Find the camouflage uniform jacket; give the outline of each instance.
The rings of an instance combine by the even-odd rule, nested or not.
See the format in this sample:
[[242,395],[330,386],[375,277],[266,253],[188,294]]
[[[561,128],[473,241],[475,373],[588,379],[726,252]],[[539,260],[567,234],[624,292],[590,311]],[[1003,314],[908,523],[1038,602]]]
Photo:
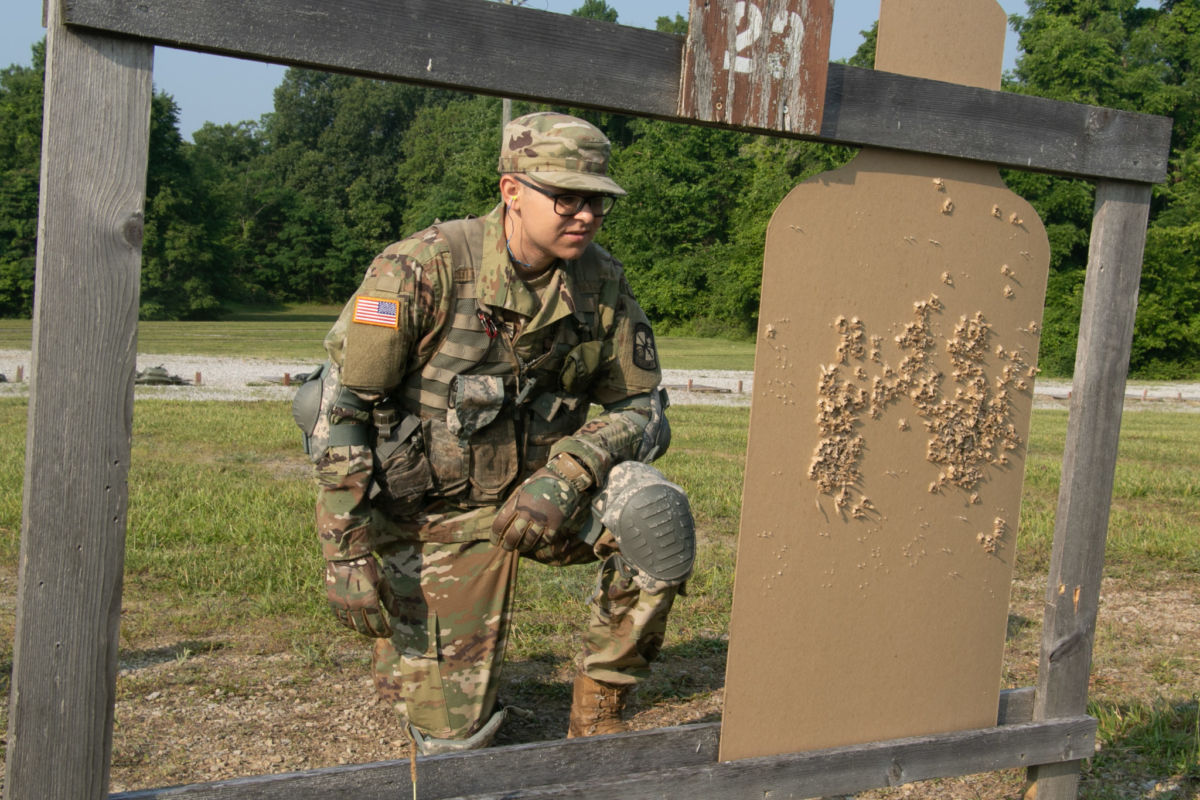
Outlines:
[[[636,454],[648,416],[647,395],[661,380],[652,332],[625,279],[620,263],[593,243],[579,260],[556,264],[539,294],[513,272],[503,233],[503,205],[499,205],[486,217],[434,226],[386,248],[371,264],[363,281],[324,342],[342,384],[378,408],[395,407],[397,423],[374,431],[375,447],[332,447],[316,465],[320,488],[316,521],[326,559],[354,558],[378,548],[381,539],[405,530],[408,538],[448,541],[485,538],[495,509],[517,485],[559,451],[571,452],[602,486],[609,467]],[[585,424],[589,404],[603,405],[605,412]]]

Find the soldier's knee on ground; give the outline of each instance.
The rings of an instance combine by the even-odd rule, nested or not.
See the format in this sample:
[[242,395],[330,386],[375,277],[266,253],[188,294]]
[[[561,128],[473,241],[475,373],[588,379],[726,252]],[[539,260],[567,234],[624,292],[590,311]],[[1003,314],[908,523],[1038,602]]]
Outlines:
[[412,724],[407,725],[408,733],[420,755],[432,755],[486,748],[490,745],[507,716],[507,709],[500,708],[476,731],[470,736],[456,739],[431,737]]

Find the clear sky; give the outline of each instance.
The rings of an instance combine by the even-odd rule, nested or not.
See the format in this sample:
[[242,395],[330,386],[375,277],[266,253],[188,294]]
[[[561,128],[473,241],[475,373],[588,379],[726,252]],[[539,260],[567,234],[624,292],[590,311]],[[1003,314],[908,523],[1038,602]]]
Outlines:
[[[161,47],[155,50],[154,79],[156,88],[172,95],[180,108],[180,130],[187,138],[207,120],[219,124],[259,119],[261,115],[272,110],[274,89],[282,79],[284,67],[175,50]],[[16,64],[31,64],[30,47],[45,34],[41,24],[42,3],[37,0],[6,0],[0,27],[0,67]],[[862,42],[861,31],[869,29],[878,16],[879,0],[836,0],[830,60],[850,57]],[[688,0],[607,0],[609,5],[617,10],[620,24],[653,29],[659,16],[688,15]],[[525,7],[567,14],[584,0],[527,0]],[[1015,36],[1010,30],[1007,34],[1004,69],[1012,69],[1016,55]],[[999,0],[1007,14],[1025,14],[1025,0]]]

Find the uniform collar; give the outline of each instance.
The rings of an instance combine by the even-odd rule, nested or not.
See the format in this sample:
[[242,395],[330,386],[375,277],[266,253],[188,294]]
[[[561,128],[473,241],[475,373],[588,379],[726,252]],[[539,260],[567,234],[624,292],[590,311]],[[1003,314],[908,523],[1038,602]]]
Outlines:
[[484,219],[483,254],[477,284],[479,303],[486,308],[503,308],[511,310],[531,320],[524,330],[526,334],[539,330],[564,317],[575,313],[576,273],[579,268],[578,261],[560,261],[551,267],[554,273],[545,293],[545,303],[540,302],[537,296],[516,273],[509,258],[504,231],[504,203],[499,203]]

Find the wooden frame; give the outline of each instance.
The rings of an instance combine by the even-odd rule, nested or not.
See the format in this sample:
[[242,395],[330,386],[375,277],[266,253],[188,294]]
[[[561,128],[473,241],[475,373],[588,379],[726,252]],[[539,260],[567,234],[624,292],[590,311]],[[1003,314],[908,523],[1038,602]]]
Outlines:
[[[686,121],[679,98],[683,41],[678,37],[476,0],[201,0],[47,0],[47,72],[29,418],[5,797],[99,798],[108,791],[135,367],[139,272],[153,45],[158,44],[363,75]],[[1083,717],[1123,396],[1151,189],[1166,176],[1170,119],[976,89],[830,64],[819,141],[895,148],[1099,179],[1050,576],[1038,688],[1006,694],[996,728],[721,764],[715,762],[717,726],[707,725],[422,759],[423,790],[479,797],[763,797],[804,797],[1021,765],[1031,766],[1042,800],[1075,797],[1079,762],[1091,753],[1096,722]],[[407,784],[407,763],[326,770],[127,795],[131,797],[325,797],[332,791],[392,797]],[[532,46],[547,54],[553,72],[516,64],[508,53]],[[516,786],[497,787],[500,764],[520,764]],[[720,126],[791,136],[734,118]],[[611,763],[622,763],[622,776],[587,771]]]

